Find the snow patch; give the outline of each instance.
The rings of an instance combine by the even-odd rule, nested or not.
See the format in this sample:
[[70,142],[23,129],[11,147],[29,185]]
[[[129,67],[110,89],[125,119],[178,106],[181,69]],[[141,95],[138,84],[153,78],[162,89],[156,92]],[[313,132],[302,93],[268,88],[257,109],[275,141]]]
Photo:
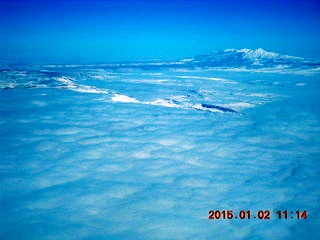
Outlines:
[[112,101],[116,102],[131,103],[138,103],[140,102],[136,99],[125,95],[118,94],[114,94],[111,99],[112,99]]

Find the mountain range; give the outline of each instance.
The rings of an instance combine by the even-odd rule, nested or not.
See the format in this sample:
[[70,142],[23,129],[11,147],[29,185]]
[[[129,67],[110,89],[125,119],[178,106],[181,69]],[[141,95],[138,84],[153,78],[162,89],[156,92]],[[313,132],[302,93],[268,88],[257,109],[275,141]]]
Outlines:
[[192,58],[180,60],[180,63],[185,66],[192,67],[204,67],[227,68],[245,68],[249,69],[268,68],[291,69],[315,69],[320,67],[320,63],[315,61],[309,60],[299,57],[284,55],[277,53],[265,51],[263,48],[259,48],[254,50],[250,49],[227,49],[223,51],[214,51],[208,54],[203,55],[199,55]]
[[[68,68],[80,68],[84,66],[91,68],[101,67],[114,69],[125,68],[151,69],[174,68],[203,68],[239,70],[243,70],[271,71],[275,71],[279,72],[284,71],[302,71],[309,70],[318,72],[320,69],[320,61],[311,60],[300,57],[292,56],[266,51],[264,49],[260,48],[254,50],[244,48],[246,49],[228,49],[221,51],[214,51],[210,53],[196,56],[191,58],[180,59],[175,61],[163,61],[141,62],[124,62],[100,64],[48,64],[43,64],[45,68],[57,67]],[[14,65],[14,68],[19,68],[19,64],[3,64],[0,61],[0,72],[9,70]]]

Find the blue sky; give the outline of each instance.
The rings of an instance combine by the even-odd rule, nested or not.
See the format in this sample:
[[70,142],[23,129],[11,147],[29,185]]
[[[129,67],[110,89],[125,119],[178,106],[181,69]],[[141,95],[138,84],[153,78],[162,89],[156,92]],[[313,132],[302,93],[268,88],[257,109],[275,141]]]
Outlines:
[[51,61],[94,62],[143,60],[160,59],[173,59],[201,54],[215,50],[222,50],[228,48],[257,48],[262,47],[266,50],[312,58],[318,58],[320,51],[320,1],[316,0],[293,1],[285,0],[252,1],[246,0],[239,1],[233,0],[218,1],[212,0],[173,0],[169,1],[141,0],[136,1],[132,0],[59,0],[55,1],[19,0],[0,0],[0,55],[4,58]]

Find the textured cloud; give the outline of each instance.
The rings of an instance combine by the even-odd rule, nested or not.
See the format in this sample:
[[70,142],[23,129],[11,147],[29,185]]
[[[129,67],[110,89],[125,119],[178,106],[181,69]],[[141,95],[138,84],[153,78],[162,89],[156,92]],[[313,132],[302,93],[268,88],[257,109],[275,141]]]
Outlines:
[[[179,71],[168,69],[159,70],[123,69],[103,69],[99,66],[56,67],[52,66],[31,70],[20,66],[21,70],[11,69],[1,73],[0,107],[1,111],[0,126],[1,154],[0,171],[0,238],[5,239],[71,239],[280,239],[301,239],[307,237],[316,240],[319,223],[314,217],[319,211],[319,155],[320,143],[318,137],[320,133],[318,103],[319,85],[318,76],[302,76],[268,73],[199,70]],[[256,211],[266,209],[273,210],[272,220],[226,220],[208,221],[208,213],[210,209],[238,211],[242,209]],[[308,210],[311,219],[276,220],[274,210]],[[227,109],[232,109],[239,113],[225,113]]]

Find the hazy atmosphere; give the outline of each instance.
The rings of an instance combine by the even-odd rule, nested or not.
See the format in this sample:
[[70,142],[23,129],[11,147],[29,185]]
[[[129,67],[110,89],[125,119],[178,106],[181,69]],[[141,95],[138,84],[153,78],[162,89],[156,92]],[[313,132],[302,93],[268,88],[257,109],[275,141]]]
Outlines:
[[262,48],[271,51],[311,58],[318,58],[320,51],[319,43],[320,39],[320,3],[316,0],[295,1],[289,0],[264,0],[260,1],[248,0],[241,1],[229,0],[224,1],[208,0],[175,0],[171,1],[157,0],[139,0],[135,1],[123,0],[118,1],[114,0],[61,0],[57,1],[15,0],[0,0],[0,44],[1,58],[12,58],[22,60],[66,61],[79,63],[86,62],[97,62],[158,59],[174,59],[184,57],[188,57],[213,51],[231,48]]

